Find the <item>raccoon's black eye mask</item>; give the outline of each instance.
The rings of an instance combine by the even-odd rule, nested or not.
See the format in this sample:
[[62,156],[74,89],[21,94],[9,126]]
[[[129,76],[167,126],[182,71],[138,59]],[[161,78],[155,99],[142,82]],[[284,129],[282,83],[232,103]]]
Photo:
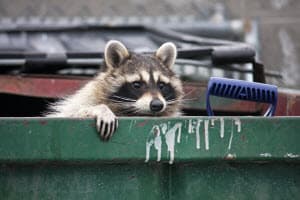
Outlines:
[[176,99],[176,93],[173,87],[168,83],[159,82],[158,84],[158,88],[159,88],[162,95],[165,99],[167,101],[173,100]]
[[134,102],[144,95],[143,94],[152,90],[160,93],[164,97],[166,101],[170,101],[176,99],[176,94],[175,90],[171,85],[170,83],[165,83],[161,81],[157,83],[152,83],[151,85],[147,85],[144,81],[136,81],[129,83],[125,83],[119,88],[117,92],[116,92],[109,97],[112,100],[120,102]]
[[135,101],[143,95],[144,91],[143,87],[144,87],[142,82],[134,81],[136,82],[130,83],[126,83],[121,86],[118,90],[118,91],[113,94],[109,97],[111,100],[115,100],[125,102],[133,102]]
[[137,90],[141,89],[145,87],[145,83],[142,81],[135,81],[131,83],[132,87]]

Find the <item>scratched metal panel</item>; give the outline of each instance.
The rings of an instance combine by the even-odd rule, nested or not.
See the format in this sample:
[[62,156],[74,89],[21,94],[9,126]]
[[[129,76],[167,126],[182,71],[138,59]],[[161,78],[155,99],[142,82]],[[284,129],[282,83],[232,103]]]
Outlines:
[[300,195],[300,148],[299,144],[300,136],[300,117],[279,118],[235,117],[221,117],[217,118],[197,117],[188,117],[184,118],[121,118],[118,131],[109,142],[102,142],[95,131],[94,120],[69,119],[27,118],[0,118],[0,196],[6,199],[184,199],[297,199]]

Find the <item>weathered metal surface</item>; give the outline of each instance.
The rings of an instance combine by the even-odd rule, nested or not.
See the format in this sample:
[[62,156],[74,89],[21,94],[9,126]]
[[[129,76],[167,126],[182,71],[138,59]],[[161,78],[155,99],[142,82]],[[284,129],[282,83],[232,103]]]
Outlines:
[[[0,75],[0,93],[16,94],[21,95],[39,97],[45,97],[52,98],[61,97],[73,93],[85,84],[89,79],[76,77],[68,78],[48,77],[12,76]],[[260,104],[252,102],[233,100],[215,97],[212,97],[211,100],[214,110],[226,112],[245,113],[264,113],[264,106]],[[278,98],[278,104],[275,115],[278,116],[300,116],[300,92],[289,92],[282,90],[280,90]],[[185,108],[198,109],[205,110],[206,105],[205,104],[206,84],[198,83],[184,83],[185,99]]]
[[102,142],[95,131],[94,120],[67,119],[27,118],[1,118],[0,123],[0,196],[5,199],[136,199],[264,199],[297,199],[300,195],[300,148],[299,144],[300,136],[300,117],[282,118],[227,117],[215,118],[200,117],[194,118],[121,118],[118,131],[109,142]]
[[94,164],[86,165],[47,165],[43,164],[39,165],[2,165],[0,169],[0,194],[3,199],[34,199],[38,200],[47,199],[120,199],[160,199],[164,200],[171,199],[251,199],[298,199],[300,194],[299,174],[300,166],[286,163],[260,164],[240,164],[218,163],[178,165],[154,164],[149,165],[141,164],[116,164],[98,165]]
[[[134,118],[121,118],[120,127],[110,142],[106,143],[100,141],[95,129],[93,120],[82,120],[34,118],[5,118],[0,120],[0,138],[1,142],[0,151],[0,160],[17,162],[46,160],[51,161],[59,160],[74,161],[110,161],[114,160],[118,162],[132,160],[144,162],[148,156],[150,160],[159,160],[171,162],[199,161],[208,159],[213,160],[231,159],[236,160],[300,160],[299,134],[300,126],[300,118],[274,118],[270,119],[249,117],[235,118],[205,118],[144,118],[140,119]],[[149,154],[145,153],[148,147]]]
[[[62,160],[71,161],[90,161],[125,162],[132,160],[143,163],[149,156],[149,161],[158,160],[165,162],[176,162],[231,159],[240,161],[279,160],[300,160],[300,148],[299,144],[300,136],[300,118],[276,118],[236,117],[206,118],[202,117],[196,118],[183,117],[185,118],[121,118],[120,127],[110,142],[101,142],[95,130],[94,120],[72,119],[22,118],[4,118],[0,120],[0,161],[25,162],[45,160],[50,161]],[[149,154],[145,153],[148,147]]]
[[61,97],[72,93],[77,90],[81,87],[86,83],[88,79],[78,78],[74,78],[51,77],[40,76],[38,77],[22,76],[18,76],[0,75],[0,93],[16,94],[21,95],[36,97],[45,97],[52,98]]

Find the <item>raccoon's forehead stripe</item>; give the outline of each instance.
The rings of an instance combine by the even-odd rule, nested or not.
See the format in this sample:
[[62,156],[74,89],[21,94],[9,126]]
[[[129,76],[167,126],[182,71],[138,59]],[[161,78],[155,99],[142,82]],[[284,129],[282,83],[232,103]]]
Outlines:
[[167,76],[161,75],[159,76],[159,80],[165,83],[169,83],[170,81],[170,80]]
[[157,83],[161,74],[159,71],[155,71],[152,73],[154,81]]
[[159,81],[161,81],[165,83],[169,83],[170,82],[170,78],[169,78],[161,73],[162,72],[156,71],[154,71],[153,74],[153,78],[156,83]]
[[147,83],[149,83],[150,79],[150,75],[146,70],[145,72],[144,70],[140,72],[141,79]]
[[126,82],[132,82],[139,81],[140,80],[140,76],[137,74],[126,74],[125,77]]

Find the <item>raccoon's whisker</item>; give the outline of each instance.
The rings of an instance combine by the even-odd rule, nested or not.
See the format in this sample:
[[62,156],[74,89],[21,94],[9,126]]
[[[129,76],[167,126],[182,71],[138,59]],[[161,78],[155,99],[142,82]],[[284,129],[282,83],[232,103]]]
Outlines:
[[127,107],[129,108],[124,108],[122,109],[122,113],[124,114],[133,113],[131,114],[139,113],[141,110],[135,107]]
[[[175,101],[171,102],[167,102],[167,105],[172,105],[178,103]],[[181,103],[180,101],[179,103]]]
[[182,99],[172,98],[174,99],[168,99],[167,102],[180,101],[182,101]]
[[199,100],[196,98],[193,99],[172,99],[167,101],[167,104],[171,104],[179,102],[179,103],[193,101]]
[[192,90],[188,92],[183,94],[182,98],[183,98],[193,93],[193,91],[194,93],[196,89],[192,89]]
[[197,98],[184,98],[187,97],[195,91],[196,90],[192,90],[187,93],[183,94],[181,98],[183,98],[180,100],[185,101],[195,101],[199,99]]
[[170,102],[177,102],[181,100],[175,99],[170,99],[172,100],[167,100],[168,104]]
[[119,104],[130,104],[132,102],[120,101],[116,100],[112,99],[111,98],[111,102]]
[[197,98],[193,98],[189,99],[182,99],[182,101],[195,101],[199,99]]
[[124,102],[113,102],[114,104],[123,109],[130,109],[132,107],[132,103]]
[[177,103],[181,103],[182,101],[183,100],[175,99],[173,100],[169,100],[165,103],[167,103],[167,105],[171,105]]
[[121,96],[113,95],[110,97],[115,98],[121,100],[132,102],[136,102],[136,100],[134,99],[129,98]]

